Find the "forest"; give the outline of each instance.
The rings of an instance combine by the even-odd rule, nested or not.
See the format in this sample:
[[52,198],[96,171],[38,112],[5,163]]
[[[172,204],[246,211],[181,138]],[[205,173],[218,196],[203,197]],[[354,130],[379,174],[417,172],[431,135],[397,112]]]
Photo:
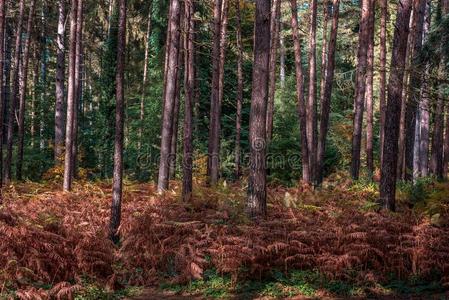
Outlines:
[[449,299],[449,0],[0,0],[0,299],[88,299]]

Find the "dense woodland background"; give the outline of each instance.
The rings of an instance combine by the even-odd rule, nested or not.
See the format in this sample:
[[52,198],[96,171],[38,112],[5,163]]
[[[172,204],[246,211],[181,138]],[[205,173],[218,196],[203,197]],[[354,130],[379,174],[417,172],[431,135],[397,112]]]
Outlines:
[[[1,255],[0,296],[28,299],[63,297],[86,294],[86,282],[79,278],[83,274],[102,289],[119,290],[123,287],[153,285],[162,278],[176,278],[172,284],[201,279],[204,285],[189,292],[207,292],[209,280],[224,280],[229,286],[216,288],[243,294],[231,284],[246,279],[275,278],[284,285],[282,298],[288,294],[285,286],[311,281],[314,288],[328,290],[324,295],[340,294],[324,283],[330,278],[339,283],[391,282],[387,274],[406,281],[414,276],[424,283],[439,285],[432,292],[444,292],[449,279],[447,260],[449,149],[449,0],[330,0],[258,0],[254,1],[224,0],[96,0],[0,0],[0,169],[1,179],[0,218]],[[51,251],[63,270],[56,281],[48,280],[55,267],[40,254]],[[30,253],[20,249],[32,235],[42,235],[42,244],[30,244]],[[98,271],[87,258],[92,248],[98,248]],[[72,250],[78,262],[66,262]],[[83,214],[73,219],[69,215],[82,209]],[[97,245],[91,240],[96,234],[102,237]],[[86,231],[76,226],[94,226]],[[381,293],[373,287],[369,293]]]

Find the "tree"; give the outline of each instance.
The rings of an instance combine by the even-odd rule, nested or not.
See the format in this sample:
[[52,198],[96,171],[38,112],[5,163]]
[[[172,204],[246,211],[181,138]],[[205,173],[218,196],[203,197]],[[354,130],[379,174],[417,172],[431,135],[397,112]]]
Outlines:
[[125,105],[124,86],[125,53],[126,49],[126,0],[118,0],[119,12],[118,36],[117,55],[116,84],[116,98],[115,121],[114,163],[112,195],[111,216],[109,234],[111,240],[117,243],[119,239],[117,231],[119,227],[121,219],[121,206],[122,196],[123,174],[123,152],[124,130],[124,109]]
[[77,24],[78,20],[77,18],[78,2],[83,0],[72,0],[72,5],[70,15],[70,21],[71,19],[70,28],[69,53],[68,76],[67,101],[66,133],[65,147],[64,178],[63,187],[64,191],[70,191],[72,187],[73,161],[73,152],[71,151],[74,142],[73,129],[76,110],[76,58],[77,36]]
[[382,205],[387,209],[395,211],[395,199],[397,171],[398,149],[399,127],[399,122],[401,110],[401,101],[405,63],[406,59],[407,40],[409,31],[409,24],[411,8],[411,0],[402,0],[398,3],[396,24],[395,27],[391,61],[390,66],[390,75],[388,85],[388,94],[386,115],[384,136],[385,135],[381,173],[380,194],[380,198]]
[[367,54],[369,42],[369,25],[368,27],[370,16],[371,0],[362,0],[361,5],[361,17],[359,33],[359,38],[357,56],[357,61],[354,106],[353,132],[352,141],[352,150],[351,173],[353,179],[359,179],[360,165],[361,143],[362,133],[363,117],[366,85],[367,59]]
[[306,115],[306,105],[304,97],[304,74],[302,65],[301,46],[298,29],[297,2],[296,0],[290,0],[291,8],[291,20],[292,34],[294,45],[295,64],[296,82],[296,93],[298,105],[298,111],[301,135],[302,168],[302,178],[305,183],[310,184],[312,179],[311,176],[310,163],[308,147],[308,143]]
[[26,96],[28,80],[28,70],[30,47],[32,31],[32,25],[34,20],[34,16],[35,6],[36,0],[32,0],[30,4],[29,12],[26,30],[27,38],[25,42],[22,61],[20,73],[21,73],[21,78],[19,78],[19,102],[18,125],[18,149],[16,169],[16,176],[18,180],[22,180],[22,173],[24,153],[24,138],[25,108]]
[[254,57],[251,104],[249,130],[250,156],[249,177],[247,207],[247,212],[250,217],[266,216],[266,120],[268,93],[270,44],[270,0],[256,0],[256,12],[254,34]]
[[6,0],[0,0],[0,204],[2,200],[1,186],[2,188],[2,168],[3,146],[3,115],[5,100],[4,94],[5,94],[3,82],[3,75],[5,54],[5,46],[4,48],[5,43],[3,42],[5,39],[5,24],[6,4]]
[[244,87],[243,68],[243,47],[241,27],[241,18],[240,1],[235,1],[236,11],[237,25],[236,29],[237,51],[237,90],[236,117],[235,150],[235,175],[236,179],[240,178],[241,172],[241,133],[242,113],[243,91]]
[[375,24],[375,0],[370,0],[370,5],[368,27],[368,47],[367,54],[366,85],[365,97],[366,109],[367,124],[366,133],[366,151],[367,167],[370,180],[373,176],[374,170],[373,140],[374,113],[373,100],[373,95],[374,63],[374,46]]
[[55,125],[54,156],[56,164],[60,164],[62,161],[62,157],[64,153],[64,127],[65,121],[64,110],[65,102],[64,98],[65,88],[64,84],[65,80],[65,23],[66,17],[65,6],[66,0],[58,0],[58,22],[56,42],[57,49],[56,68],[56,81],[55,85],[56,89],[55,118]]
[[211,100],[208,149],[208,182],[211,186],[218,184],[219,175],[220,161],[219,157],[220,149],[221,114],[223,97],[224,77],[224,67],[225,53],[227,42],[228,4],[228,0],[216,0],[214,8],[214,28],[213,51],[212,55],[213,65]]
[[267,118],[267,122],[266,126],[267,130],[267,138],[268,144],[272,140],[273,126],[274,102],[276,88],[276,69],[277,53],[279,41],[279,30],[280,22],[279,20],[280,16],[281,0],[273,0],[272,4],[271,15],[270,27],[271,37],[270,56],[269,69],[269,92],[268,99]]
[[307,122],[307,135],[309,159],[309,165],[312,181],[315,182],[316,176],[316,157],[317,143],[316,145],[317,137],[317,119],[316,112],[317,108],[316,97],[316,83],[317,79],[316,70],[316,39],[317,17],[317,0],[311,0],[310,5],[310,23],[309,34],[308,55],[309,69],[308,96],[306,112]]
[[16,35],[14,51],[12,72],[12,93],[11,98],[9,104],[8,116],[7,129],[7,152],[4,163],[4,171],[3,180],[6,185],[11,181],[11,169],[13,146],[13,139],[14,125],[15,113],[18,100],[19,92],[19,67],[21,48],[21,42],[23,21],[24,9],[24,0],[21,0],[19,4],[19,11],[17,23]]
[[387,77],[386,65],[387,61],[387,29],[388,7],[388,0],[380,0],[381,19],[380,22],[380,44],[379,67],[380,71],[379,94],[380,120],[380,160],[382,165],[383,150],[384,140],[385,115],[386,109],[386,99]]
[[326,145],[326,140],[329,127],[329,117],[331,105],[331,98],[334,75],[335,63],[335,57],[337,40],[339,17],[339,8],[340,0],[334,0],[332,8],[332,25],[330,38],[327,53],[326,66],[323,91],[321,97],[321,114],[319,140],[317,154],[317,182],[321,183],[323,179],[323,169]]
[[178,0],[172,0],[170,7],[169,32],[167,45],[170,49],[167,56],[167,70],[165,86],[162,128],[161,139],[160,156],[158,182],[158,192],[161,193],[168,188],[169,175],[170,155],[172,135],[173,133],[172,122],[174,114],[174,109],[176,93],[176,85],[178,68],[177,67],[180,42],[180,4]]
[[194,54],[194,5],[192,0],[185,0],[185,6],[184,10],[185,16],[185,39],[184,37],[185,51],[184,85],[185,93],[184,121],[183,148],[183,178],[182,199],[187,202],[191,200],[192,190],[192,172],[193,166],[192,162],[193,156],[192,133],[193,125],[192,121],[193,111],[194,83],[195,75]]

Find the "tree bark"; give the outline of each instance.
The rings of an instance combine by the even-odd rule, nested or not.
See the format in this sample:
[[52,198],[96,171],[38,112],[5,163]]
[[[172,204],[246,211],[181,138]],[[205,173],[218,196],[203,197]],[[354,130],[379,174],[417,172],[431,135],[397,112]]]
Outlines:
[[295,64],[296,82],[296,93],[298,105],[298,111],[301,135],[302,166],[302,175],[304,183],[310,184],[312,179],[310,169],[310,163],[307,138],[306,104],[304,97],[304,74],[302,65],[301,50],[301,46],[298,27],[297,4],[297,0],[290,0],[291,8],[291,20],[292,34],[294,45]]
[[412,27],[413,41],[413,49],[411,55],[411,62],[410,77],[408,89],[409,100],[406,106],[406,113],[405,152],[405,172],[404,176],[406,180],[413,180],[414,168],[415,136],[417,124],[417,112],[420,100],[420,92],[422,80],[422,75],[424,72],[425,67],[420,61],[419,56],[422,48],[424,19],[426,2],[425,0],[415,0],[413,4],[414,15]]
[[279,61],[280,67],[279,75],[280,77],[280,84],[282,91],[285,87],[286,71],[286,50],[285,41],[284,37],[283,32],[284,25],[282,19],[282,15],[281,13],[279,20],[279,41],[280,63]]
[[118,230],[120,224],[121,218],[122,184],[123,186],[123,151],[124,129],[124,108],[125,104],[124,87],[125,51],[126,47],[126,0],[118,0],[119,12],[118,36],[117,53],[116,82],[116,98],[115,121],[115,132],[114,155],[113,185],[112,192],[111,217],[109,235],[112,241],[116,243],[119,241]]
[[[180,77],[182,63],[183,57],[182,59],[183,53],[179,50],[178,67],[178,71],[176,87],[176,94],[174,107],[173,122],[172,126],[173,130],[171,141],[170,152],[170,162],[169,179],[175,179],[176,173],[177,152],[179,127],[179,114],[181,102],[180,100],[181,84],[181,75]],[[181,22],[182,25],[182,19]]]
[[[430,167],[431,173],[439,179],[443,179],[443,146],[444,124],[444,97],[440,87],[435,82],[436,96],[437,97],[436,101],[434,113],[434,127],[432,137],[432,149],[430,163]],[[443,78],[444,73],[442,64],[441,62],[438,71],[438,78]]]
[[171,8],[169,24],[170,29],[167,46],[168,46],[170,50],[167,57],[167,67],[164,98],[163,117],[162,127],[159,169],[158,182],[158,192],[161,193],[167,189],[169,185],[169,172],[170,158],[171,142],[173,131],[172,124],[176,94],[176,85],[178,69],[177,67],[178,61],[178,56],[180,44],[180,5],[179,0],[171,0]]
[[2,169],[3,147],[3,114],[5,103],[5,87],[3,83],[4,81],[4,71],[5,49],[6,40],[5,35],[5,28],[6,22],[5,24],[6,8],[6,0],[0,0],[0,205],[2,202],[2,190],[1,192],[2,184]]
[[315,182],[316,178],[316,167],[317,133],[317,110],[316,95],[317,97],[316,86],[317,79],[316,70],[316,40],[317,18],[317,0],[311,0],[310,5],[311,9],[310,16],[310,27],[309,31],[308,56],[309,78],[308,87],[308,98],[306,111],[307,119],[307,135],[309,158],[309,165],[312,181]]
[[270,27],[271,37],[270,54],[269,71],[269,93],[268,97],[267,120],[266,128],[267,132],[267,143],[269,144],[272,138],[273,130],[273,124],[274,104],[276,88],[276,71],[277,53],[279,41],[279,21],[281,4],[281,0],[273,0],[272,4],[271,13]]
[[240,1],[235,1],[236,8],[237,28],[236,36],[237,44],[237,82],[238,80],[237,88],[236,121],[236,128],[235,151],[235,175],[236,179],[239,179],[241,175],[241,131],[242,113],[243,91],[244,87],[243,68],[243,47],[241,25],[241,20]]
[[398,3],[397,16],[394,35],[392,55],[390,67],[390,76],[388,86],[388,97],[385,124],[385,132],[384,151],[381,171],[380,198],[381,202],[385,208],[394,211],[395,209],[395,201],[397,170],[398,149],[399,127],[399,121],[401,110],[401,98],[405,64],[406,58],[407,40],[409,32],[409,25],[411,9],[411,0],[403,0]]
[[71,19],[70,28],[69,53],[68,75],[67,102],[66,134],[65,145],[64,177],[63,187],[64,191],[71,191],[73,178],[72,176],[73,172],[72,168],[73,154],[71,150],[74,142],[73,131],[74,120],[76,112],[76,58],[77,36],[77,20],[78,0],[72,0],[72,5],[70,15],[70,21]]
[[65,120],[64,116],[65,96],[64,97],[65,89],[64,83],[65,81],[65,23],[66,17],[65,6],[66,0],[58,0],[58,11],[59,9],[57,36],[56,43],[57,47],[56,70],[56,81],[55,85],[56,89],[55,118],[55,128],[54,155],[55,163],[58,165],[62,163],[64,151],[64,128]]
[[193,187],[192,178],[193,162],[192,164],[193,156],[192,133],[193,125],[192,121],[193,111],[193,102],[195,82],[194,49],[194,7],[193,0],[185,0],[185,7],[184,11],[185,15],[185,36],[184,40],[185,46],[185,57],[184,80],[185,98],[183,136],[183,180],[182,197],[183,201],[188,202],[191,200]]
[[[214,72],[212,81],[213,83],[211,99],[210,126],[209,131],[209,143],[208,147],[209,151],[208,160],[208,183],[212,186],[216,185],[219,179],[220,159],[220,142],[221,120],[221,110],[223,98],[224,78],[224,67],[225,53],[227,41],[228,5],[228,0],[216,0],[216,5],[220,2],[219,12],[216,12],[217,7],[214,8],[214,22],[217,22],[216,13],[220,13],[219,23],[215,24],[214,33],[214,43],[213,47],[214,67],[213,72]],[[215,58],[216,51],[218,54],[218,58]],[[217,63],[218,69],[214,68]],[[216,48],[218,43],[218,53]],[[218,30],[218,37],[216,36]]]
[[369,32],[370,6],[371,0],[362,0],[360,28],[359,31],[359,38],[357,58],[356,83],[355,90],[354,113],[353,127],[352,146],[352,151],[351,174],[352,178],[356,180],[359,179],[362,132],[363,119],[366,85],[367,59]]
[[30,4],[28,19],[27,23],[26,32],[27,38],[25,42],[23,55],[21,68],[21,72],[22,76],[19,80],[20,81],[19,88],[19,102],[18,125],[18,150],[16,168],[16,176],[17,180],[22,180],[23,157],[24,155],[24,136],[25,106],[27,89],[28,77],[28,71],[29,59],[30,47],[32,31],[32,27],[34,18],[35,6],[36,0],[32,0]]
[[[328,29],[329,15],[329,11],[328,2],[324,0],[323,5],[323,26],[321,56],[321,67],[320,90],[320,105],[323,101],[324,94],[325,84],[327,68],[327,62],[328,40]],[[317,165],[317,180],[319,180],[320,172],[318,164]],[[319,159],[317,154],[317,164]]]
[[8,184],[12,180],[11,173],[11,169],[13,146],[13,139],[14,125],[15,113],[18,100],[19,84],[19,65],[21,49],[21,42],[23,21],[24,9],[24,0],[20,0],[19,7],[19,11],[17,23],[15,46],[14,50],[15,50],[12,63],[12,89],[11,98],[9,104],[8,116],[7,131],[7,152],[4,163],[4,172],[3,179],[5,184]]
[[367,127],[366,130],[366,153],[368,176],[371,181],[374,171],[373,143],[373,127],[374,123],[373,98],[374,57],[374,46],[375,24],[375,0],[370,0],[370,6],[368,30],[368,36],[369,34],[368,42],[367,59],[366,86],[365,98],[366,106]]
[[250,157],[250,170],[248,187],[247,212],[251,218],[266,216],[266,120],[268,93],[270,44],[270,0],[256,0],[256,13],[254,33],[254,57],[252,87],[252,96],[249,129]]
[[381,19],[380,23],[380,77],[379,87],[380,95],[379,93],[380,119],[380,165],[382,163],[384,140],[385,114],[386,110],[386,98],[387,76],[386,66],[387,56],[387,30],[388,8],[388,0],[380,0]]
[[338,30],[339,16],[339,8],[340,0],[333,0],[332,17],[332,25],[330,38],[327,53],[326,66],[323,91],[321,98],[321,115],[320,126],[319,141],[317,153],[317,181],[319,185],[323,180],[323,170],[326,145],[326,140],[329,127],[329,118],[331,106],[331,99],[335,65],[335,56]]

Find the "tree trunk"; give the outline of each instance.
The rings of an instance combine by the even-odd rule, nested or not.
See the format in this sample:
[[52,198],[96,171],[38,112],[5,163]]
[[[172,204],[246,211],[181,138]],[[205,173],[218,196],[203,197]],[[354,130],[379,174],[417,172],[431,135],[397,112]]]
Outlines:
[[[224,76],[224,65],[226,45],[228,16],[228,0],[216,0],[216,6],[220,1],[219,14],[220,14],[219,23],[215,25],[213,52],[214,61],[213,78],[213,83],[211,99],[210,125],[209,132],[209,143],[208,147],[209,151],[208,162],[208,183],[213,186],[217,184],[219,177],[220,161],[219,157],[220,151],[221,112],[223,98]],[[217,6],[214,9],[214,22],[217,22],[216,14]],[[218,43],[218,59],[215,55],[217,45]],[[218,69],[215,69],[215,64],[218,64]],[[216,85],[214,88],[214,81],[216,81]]]
[[292,16],[291,17],[292,34],[294,45],[295,62],[296,82],[296,90],[298,106],[298,111],[301,135],[302,166],[302,175],[304,183],[310,184],[312,179],[310,169],[310,162],[309,155],[307,138],[306,105],[304,97],[304,74],[301,61],[302,61],[301,54],[301,45],[299,37],[297,9],[297,0],[290,0]]
[[[170,150],[170,162],[169,179],[175,179],[176,173],[177,151],[178,142],[179,124],[179,114],[181,102],[180,98],[181,88],[181,76],[180,76],[183,57],[182,59],[183,54],[182,51],[179,51],[178,66],[178,71],[176,87],[176,93],[174,109],[172,129],[173,133],[172,134]],[[182,24],[182,16],[181,18],[180,24]]]
[[280,79],[280,84],[282,91],[285,87],[286,71],[285,66],[286,68],[286,50],[285,41],[284,37],[283,32],[284,25],[282,19],[282,15],[281,13],[279,20],[279,33],[280,63],[280,69],[279,73]]
[[35,6],[36,0],[32,0],[30,4],[28,19],[27,24],[26,31],[27,38],[25,42],[21,68],[21,72],[22,76],[20,79],[19,103],[18,126],[18,150],[16,168],[16,176],[17,180],[22,180],[22,173],[24,150],[24,136],[25,106],[27,89],[28,77],[28,72],[29,58],[31,38],[32,32],[32,28],[34,17]]
[[18,16],[17,25],[15,45],[15,50],[12,63],[12,89],[11,98],[9,104],[8,116],[7,131],[7,152],[4,163],[4,172],[3,179],[5,184],[8,184],[12,180],[11,173],[11,169],[13,146],[13,139],[14,125],[15,113],[18,100],[19,84],[19,66],[21,47],[22,28],[23,24],[24,6],[24,0],[20,0],[19,7],[19,12]]
[[169,185],[169,177],[170,155],[172,135],[173,133],[172,122],[174,115],[174,110],[176,94],[176,85],[178,69],[177,67],[178,61],[178,56],[180,44],[180,5],[179,0],[171,0],[171,8],[169,24],[170,28],[167,45],[170,50],[167,57],[167,70],[165,86],[166,85],[164,96],[163,119],[162,126],[160,156],[158,182],[158,192],[161,193],[167,189]]
[[359,38],[357,58],[356,83],[355,90],[354,113],[353,127],[352,146],[352,151],[351,174],[352,178],[356,180],[359,178],[362,132],[365,95],[366,85],[367,59],[369,32],[369,22],[370,16],[371,0],[362,0],[361,17],[359,33]]
[[112,192],[111,219],[110,224],[109,235],[112,241],[116,243],[119,241],[118,230],[121,219],[122,184],[123,180],[123,151],[124,129],[124,108],[125,104],[124,91],[124,80],[126,37],[126,0],[119,0],[119,15],[117,53],[116,82],[116,98],[115,121],[115,132],[114,155],[113,185]]
[[142,93],[140,101],[140,111],[139,118],[140,122],[138,132],[138,149],[140,155],[142,146],[143,132],[145,113],[145,95],[148,73],[149,56],[150,40],[152,27],[151,29],[152,4],[152,0],[149,6],[149,10],[147,24],[145,40],[145,45],[144,64],[142,84]]
[[326,66],[323,91],[321,98],[321,110],[320,131],[317,158],[318,158],[317,165],[317,182],[320,183],[323,181],[323,170],[326,145],[326,140],[329,127],[329,118],[331,106],[331,98],[334,75],[336,46],[337,40],[339,17],[339,8],[340,0],[333,0],[332,17],[332,26],[328,49],[327,52]]
[[4,81],[4,73],[5,45],[5,28],[6,0],[0,0],[0,205],[2,202],[2,193],[1,189],[2,185],[2,169],[3,147],[3,114],[5,103],[5,87],[3,83]]
[[[323,26],[321,56],[321,67],[320,90],[320,105],[322,102],[324,93],[326,76],[327,68],[327,63],[328,31],[329,11],[328,2],[324,0],[323,5]],[[318,181],[320,176],[319,172],[320,172],[318,164],[319,158],[317,154],[317,179]]]
[[[432,150],[431,154],[430,167],[431,173],[439,179],[443,179],[443,145],[444,123],[444,97],[442,92],[442,88],[438,86],[435,81],[436,97],[437,97],[435,106],[434,115],[434,127],[432,137]],[[438,78],[443,78],[444,73],[442,63],[440,63],[438,74]]]
[[381,11],[380,32],[380,85],[379,89],[380,93],[379,95],[380,117],[380,161],[382,165],[384,138],[385,117],[386,107],[386,95],[387,73],[386,69],[387,51],[387,29],[388,7],[388,0],[380,0]]
[[406,118],[405,161],[405,173],[404,175],[406,180],[412,180],[415,172],[414,167],[415,137],[415,133],[417,133],[416,127],[418,127],[417,122],[417,112],[420,100],[419,93],[422,81],[422,75],[424,72],[424,65],[420,61],[419,57],[422,47],[422,41],[424,20],[426,1],[424,0],[415,0],[413,5],[414,15],[412,27],[413,41],[413,47],[411,61],[410,79],[408,89],[409,100],[406,106]]
[[373,98],[373,87],[374,65],[374,46],[375,24],[375,0],[370,0],[370,8],[368,30],[369,37],[368,40],[367,61],[366,84],[365,100],[366,104],[366,115],[367,119],[366,138],[366,153],[368,176],[371,181],[374,171],[373,143],[373,127],[374,123]]
[[55,85],[56,89],[55,118],[55,128],[54,155],[55,163],[58,165],[62,163],[64,151],[64,126],[65,122],[64,113],[65,99],[64,92],[65,88],[64,84],[65,80],[65,22],[66,18],[65,5],[66,0],[58,0],[59,11],[58,20],[57,38],[56,43],[57,47],[56,70],[56,81]]
[[272,4],[271,13],[270,29],[271,35],[270,55],[269,70],[269,93],[268,97],[267,120],[266,128],[267,132],[267,143],[269,144],[272,138],[273,130],[273,124],[274,104],[276,88],[276,72],[277,52],[279,41],[279,21],[281,4],[281,0],[273,0]]
[[403,0],[398,3],[397,14],[393,44],[392,57],[390,67],[390,76],[388,86],[388,95],[387,108],[385,122],[385,132],[384,151],[381,171],[380,198],[381,202],[385,208],[394,211],[395,209],[395,201],[397,170],[398,149],[399,127],[399,121],[401,110],[401,98],[405,64],[406,58],[407,41],[409,30],[409,24],[411,8],[411,0]]
[[235,175],[236,179],[239,179],[241,175],[241,131],[242,113],[243,91],[244,87],[243,68],[243,45],[242,41],[241,20],[240,1],[235,1],[236,8],[237,28],[236,36],[237,44],[237,79],[238,83],[237,85],[236,124],[235,154]]
[[64,191],[71,191],[73,178],[72,176],[73,172],[72,168],[73,154],[71,150],[74,142],[73,130],[74,120],[76,112],[76,59],[77,37],[77,18],[78,0],[72,0],[72,5],[70,15],[70,21],[71,19],[70,28],[69,55],[68,76],[67,114],[66,123],[65,157],[64,166],[64,180],[63,187]]
[[185,24],[185,35],[184,39],[185,47],[184,87],[185,91],[185,99],[183,135],[183,178],[182,199],[187,202],[191,200],[192,194],[192,177],[193,163],[192,126],[193,105],[194,89],[195,85],[194,80],[195,73],[194,58],[194,8],[193,0],[185,0],[184,16]]
[[250,170],[248,188],[247,211],[248,215],[252,218],[266,216],[266,120],[268,93],[270,44],[270,0],[256,0],[256,13],[254,33],[254,57],[252,87],[252,94],[249,129],[250,157]]
[[310,5],[311,9],[308,51],[309,74],[308,91],[308,97],[306,113],[307,117],[307,135],[309,158],[309,164],[312,182],[315,182],[316,176],[316,166],[317,134],[317,119],[316,114],[317,110],[316,95],[316,83],[317,79],[316,70],[316,39],[317,17],[317,0],[311,0]]

